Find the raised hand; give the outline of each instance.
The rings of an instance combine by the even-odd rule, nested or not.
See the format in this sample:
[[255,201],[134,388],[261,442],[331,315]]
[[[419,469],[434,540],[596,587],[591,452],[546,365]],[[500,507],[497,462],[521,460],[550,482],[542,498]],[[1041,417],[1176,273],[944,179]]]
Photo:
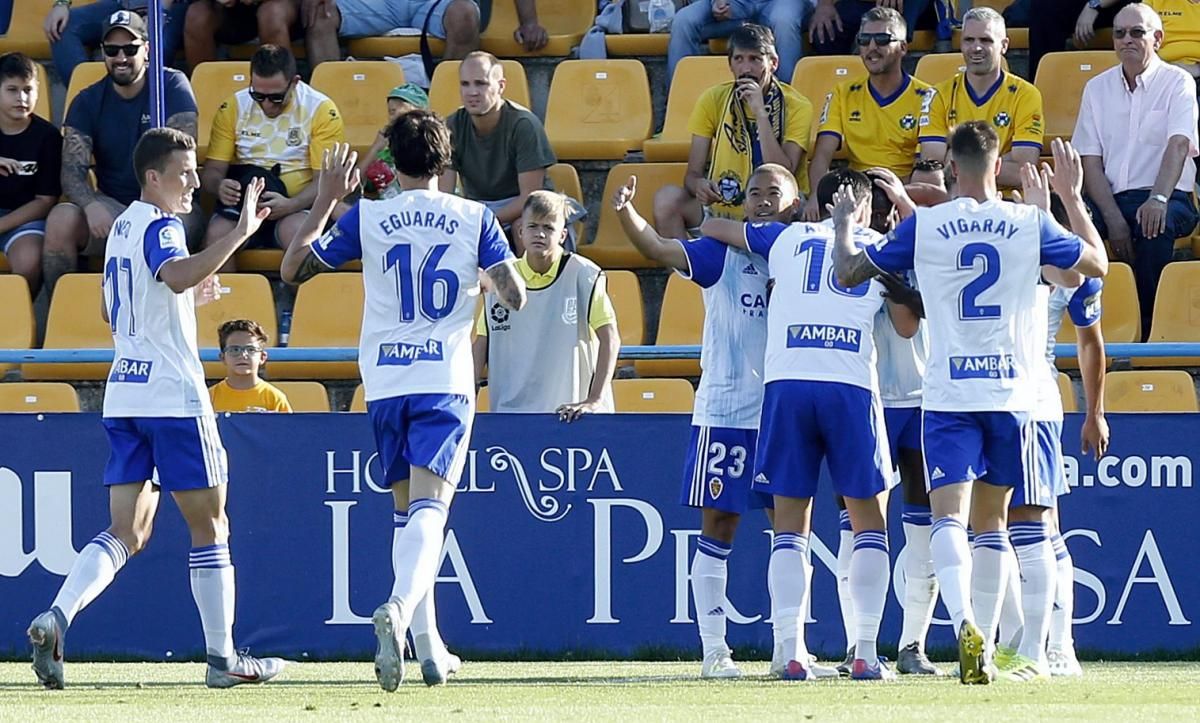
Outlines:
[[1019,196],[1014,192],[1014,196],[1018,202],[1036,206],[1048,213],[1050,212],[1050,186],[1049,171],[1046,167],[1040,170],[1032,164],[1026,163],[1021,166],[1020,172],[1022,187],[1022,191]]
[[831,213],[836,223],[843,223],[850,220],[856,212],[858,206],[858,202],[850,185],[843,183],[833,195],[833,203],[827,205],[827,208]]
[[265,186],[265,180],[260,177],[254,177],[246,186],[244,192],[244,200],[237,224],[238,234],[247,239],[254,235],[261,226],[262,222],[266,220],[270,212],[269,208],[260,206],[259,202]]
[[1054,166],[1052,170],[1043,163],[1043,173],[1049,175],[1049,180],[1054,190],[1063,198],[1073,198],[1082,196],[1083,179],[1083,168],[1080,156],[1070,143],[1057,138],[1050,144],[1054,161]]
[[614,195],[612,201],[613,209],[618,212],[624,209],[633,199],[636,193],[636,176],[630,176],[626,184],[618,189]]
[[318,184],[318,196],[329,201],[339,201],[360,185],[360,173],[357,167],[358,153],[351,150],[351,145],[344,143],[339,143],[324,152],[321,175]]

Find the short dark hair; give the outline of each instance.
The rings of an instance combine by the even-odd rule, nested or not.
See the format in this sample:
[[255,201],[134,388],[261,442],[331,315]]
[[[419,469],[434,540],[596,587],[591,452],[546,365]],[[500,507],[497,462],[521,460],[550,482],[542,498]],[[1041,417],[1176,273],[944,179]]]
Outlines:
[[37,79],[36,71],[33,60],[28,56],[19,52],[11,52],[0,55],[0,82],[12,78],[17,78],[23,80]]
[[272,44],[264,44],[257,49],[251,57],[250,66],[252,75],[264,78],[281,74],[290,81],[297,73],[297,65],[296,60],[290,49]]
[[952,131],[949,144],[953,159],[960,169],[970,174],[979,174],[988,172],[999,152],[999,137],[989,121],[972,121],[960,124]]
[[219,347],[223,352],[226,347],[228,337],[237,332],[245,332],[265,347],[269,339],[259,322],[247,319],[236,319],[224,322],[218,329]]
[[149,129],[138,141],[133,152],[133,166],[140,186],[144,186],[146,172],[152,169],[162,173],[172,153],[179,151],[194,151],[196,147],[195,140],[189,135],[177,129],[166,127]]
[[438,176],[451,164],[452,148],[449,130],[440,116],[430,110],[418,109],[402,115],[390,126],[388,137],[390,150],[400,173],[413,178],[428,178]]
[[735,50],[758,52],[765,56],[772,57],[777,57],[775,37],[771,29],[762,25],[751,23],[745,23],[738,27],[730,34],[728,42],[728,55],[731,60]]
[[859,203],[865,197],[870,197],[873,185],[871,181],[864,173],[846,168],[840,168],[829,171],[818,181],[817,196],[819,206],[824,214],[824,209],[833,202],[834,193],[843,185],[849,185]]

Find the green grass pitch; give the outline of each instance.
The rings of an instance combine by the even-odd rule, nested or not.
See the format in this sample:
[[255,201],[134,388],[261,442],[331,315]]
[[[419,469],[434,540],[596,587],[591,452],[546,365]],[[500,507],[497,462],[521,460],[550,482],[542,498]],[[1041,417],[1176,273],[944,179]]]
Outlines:
[[796,683],[766,680],[766,662],[742,663],[746,677],[738,681],[699,681],[697,662],[466,662],[460,675],[446,686],[428,689],[420,681],[419,667],[409,663],[409,680],[393,695],[377,688],[370,663],[307,663],[291,665],[275,683],[212,692],[203,687],[204,666],[194,663],[68,663],[66,691],[41,691],[26,663],[0,663],[0,720],[37,721],[154,720],[161,723],[195,720],[302,720],[447,719],[658,720],[788,720],[920,721],[932,723],[949,720],[1030,721],[1069,721],[1200,720],[1200,663],[1086,663],[1084,679],[966,688],[953,679],[903,678],[893,683],[856,683],[849,680]]

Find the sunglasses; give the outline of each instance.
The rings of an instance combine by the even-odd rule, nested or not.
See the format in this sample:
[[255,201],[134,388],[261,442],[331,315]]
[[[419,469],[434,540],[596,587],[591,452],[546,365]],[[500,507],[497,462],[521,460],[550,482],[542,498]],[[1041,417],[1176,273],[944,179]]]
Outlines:
[[283,104],[292,85],[290,81],[287,87],[282,93],[273,93],[269,94],[256,91],[252,88],[249,91],[249,95],[255,102],[260,103],[269,102],[275,104]]
[[248,356],[252,356],[263,351],[261,347],[255,346],[230,345],[225,348],[224,353],[233,357]]
[[857,36],[857,44],[861,47],[867,47],[873,40],[877,46],[882,47],[889,45],[894,42],[898,42],[900,39],[890,33],[884,32],[878,33],[859,33]]
[[113,44],[106,44],[102,45],[102,50],[107,57],[114,58],[123,52],[126,57],[132,57],[136,55],[143,46],[142,44],[134,43],[121,45]]
[[1115,39],[1123,39],[1127,35],[1134,39],[1141,39],[1153,32],[1149,29],[1138,26],[1135,26],[1127,29],[1123,28],[1114,28],[1112,34]]

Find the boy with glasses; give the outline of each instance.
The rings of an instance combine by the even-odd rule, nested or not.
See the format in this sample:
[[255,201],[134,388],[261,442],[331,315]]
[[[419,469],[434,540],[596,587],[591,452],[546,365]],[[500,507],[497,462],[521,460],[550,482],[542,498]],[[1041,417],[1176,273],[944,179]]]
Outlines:
[[269,341],[261,325],[252,320],[238,319],[225,322],[218,330],[221,358],[227,369],[227,377],[209,389],[214,412],[280,412],[289,413],[293,411],[285,394],[259,376],[260,369],[268,357],[266,350]]

